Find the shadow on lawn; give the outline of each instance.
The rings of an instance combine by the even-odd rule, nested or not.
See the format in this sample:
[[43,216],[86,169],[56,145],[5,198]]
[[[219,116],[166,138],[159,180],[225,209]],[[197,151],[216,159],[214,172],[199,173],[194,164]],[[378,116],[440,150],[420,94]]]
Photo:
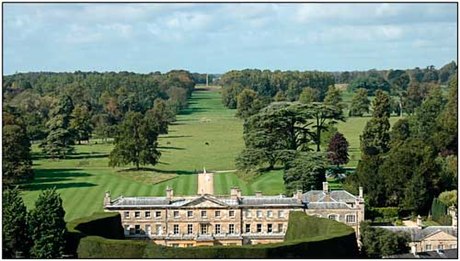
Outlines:
[[169,150],[184,150],[186,149],[181,147],[165,146],[161,146],[157,147],[158,149]]
[[[138,172],[139,171],[150,171],[159,173],[168,174],[189,175],[190,174],[197,174],[197,171],[179,170],[163,170],[154,168],[144,167],[143,168],[139,168]],[[137,171],[135,168],[127,168],[129,169],[124,169],[117,171],[120,172],[124,172]]]
[[42,159],[46,159],[58,161],[63,160],[82,159],[102,158],[106,158],[109,154],[105,153],[91,152],[84,152],[72,154],[69,155],[65,158],[57,159],[53,159],[47,156],[47,155],[40,152],[36,152],[32,153],[32,159],[35,160]]
[[179,138],[194,137],[190,135],[170,135],[168,136],[160,137],[163,139],[168,139]]
[[[41,190],[56,187],[54,188],[58,189],[77,187],[89,187],[97,185],[92,183],[86,182],[70,182],[76,178],[93,176],[92,175],[81,171],[82,170],[69,168],[67,169],[34,169],[35,175],[34,180],[27,183],[22,184],[21,187],[25,190],[33,191],[34,190]],[[67,183],[61,183],[64,181],[71,181]]]

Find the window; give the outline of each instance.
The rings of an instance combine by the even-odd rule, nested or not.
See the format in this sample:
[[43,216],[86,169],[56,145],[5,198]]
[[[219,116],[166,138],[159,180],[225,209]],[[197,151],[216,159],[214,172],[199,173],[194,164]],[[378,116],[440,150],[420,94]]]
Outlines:
[[193,216],[193,211],[187,211],[187,217],[192,218]]
[[203,218],[207,218],[207,211],[201,211],[201,217]]
[[251,225],[249,224],[245,224],[245,231],[246,233],[250,233],[250,231]]
[[257,231],[256,229],[257,233],[261,233],[262,231],[262,224],[257,224]]
[[230,234],[234,234],[235,232],[235,225],[233,224],[229,224],[229,232]]
[[281,232],[279,233],[283,232],[284,226],[283,228],[283,224],[278,224],[278,232]]
[[201,228],[200,226],[201,230],[201,234],[207,234],[207,225],[205,224],[201,224]]
[[450,247],[450,249],[455,249],[458,247],[454,244],[451,244]]
[[162,225],[156,225],[156,231],[157,235],[162,235],[163,231],[163,229]]
[[442,244],[438,245],[438,248],[436,249],[443,250],[444,249],[443,245]]
[[151,212],[150,211],[146,211],[145,214],[145,215],[146,218],[150,218],[151,216]]
[[129,211],[125,211],[124,214],[124,216],[125,218],[129,218]]
[[179,225],[178,224],[174,224],[173,227],[173,234],[179,234]]
[[257,218],[261,218],[262,216],[262,211],[261,210],[257,210]]
[[234,210],[230,210],[229,213],[229,214],[230,217],[234,217],[235,215],[235,211]]
[[174,211],[173,214],[174,218],[179,218],[179,211]]
[[245,216],[246,218],[250,218],[252,215],[250,210],[245,210]]
[[346,222],[349,223],[355,223],[356,221],[356,216],[354,215],[347,215],[346,218]]
[[160,216],[161,218],[161,211],[156,211],[155,213],[155,217],[159,218]]
[[284,218],[285,214],[284,216],[284,211],[283,210],[279,210],[278,213],[278,217],[280,218]]
[[140,234],[140,225],[135,225],[135,234]]
[[135,218],[140,218],[140,213],[141,212],[137,211],[135,213]]
[[272,233],[273,231],[273,224],[267,224],[267,231],[268,233]]
[[216,218],[220,218],[221,214],[221,212],[219,211],[215,211],[215,216]]
[[221,225],[219,224],[215,224],[215,234],[220,234],[221,232]]
[[146,232],[149,236],[151,233],[151,225],[146,224],[145,227],[144,235]]
[[179,244],[175,243],[170,245],[173,247],[179,247]]
[[187,227],[187,234],[192,234],[193,232],[193,224],[188,224]]
[[193,247],[193,244],[189,243],[185,245],[187,246],[185,247]]
[[267,210],[267,217],[269,218],[273,217],[273,213],[270,209],[268,212]]
[[129,225],[124,225],[124,227],[125,233],[129,233],[130,227]]
[[431,251],[431,244],[427,244],[425,247],[425,251]]
[[337,220],[337,216],[334,214],[332,214],[327,217],[332,220]]

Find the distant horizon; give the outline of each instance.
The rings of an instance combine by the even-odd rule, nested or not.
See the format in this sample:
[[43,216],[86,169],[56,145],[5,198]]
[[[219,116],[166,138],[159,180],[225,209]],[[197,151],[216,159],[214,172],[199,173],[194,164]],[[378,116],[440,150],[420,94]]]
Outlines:
[[432,65],[439,68],[452,61],[458,63],[457,36],[457,3],[260,3],[254,4],[238,3],[26,3],[4,3],[3,15],[3,75],[32,72],[118,72],[125,71],[144,74],[157,71],[164,72],[179,69],[201,73],[222,74],[229,71],[251,68],[263,70],[335,72],[423,68]]
[[6,76],[17,74],[38,73],[73,73],[78,72],[89,73],[93,72],[100,73],[108,73],[112,72],[117,73],[125,72],[139,74],[148,74],[152,73],[159,72],[163,74],[175,70],[183,70],[187,71],[191,73],[205,74],[216,75],[221,75],[233,70],[241,71],[242,70],[262,70],[260,71],[268,70],[273,72],[278,70],[281,71],[315,71],[331,73],[346,72],[361,72],[375,70],[379,71],[398,70],[409,70],[417,68],[423,69],[428,67],[432,65],[437,69],[441,68],[445,65],[454,62],[458,65],[457,61],[453,60],[450,61],[438,66],[432,64],[424,66],[417,66],[409,68],[383,68],[385,69],[374,68],[359,70],[352,70],[332,71],[312,69],[310,70],[299,70],[294,69],[290,70],[272,69],[250,68],[234,69],[230,69],[224,72],[205,72],[193,71],[182,68],[176,68],[169,70],[163,71],[157,70],[146,72],[141,72],[126,70],[121,70],[117,71],[111,70],[100,71],[92,70],[81,70],[57,71],[27,71],[23,72],[19,71],[14,73],[8,74],[2,74]]

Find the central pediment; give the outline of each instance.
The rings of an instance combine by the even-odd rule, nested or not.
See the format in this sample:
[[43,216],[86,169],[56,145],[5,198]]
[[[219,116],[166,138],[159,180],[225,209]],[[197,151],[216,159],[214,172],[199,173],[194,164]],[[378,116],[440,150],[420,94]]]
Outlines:
[[205,195],[197,198],[182,206],[187,207],[207,208],[217,208],[228,207],[230,206],[220,200],[210,196]]

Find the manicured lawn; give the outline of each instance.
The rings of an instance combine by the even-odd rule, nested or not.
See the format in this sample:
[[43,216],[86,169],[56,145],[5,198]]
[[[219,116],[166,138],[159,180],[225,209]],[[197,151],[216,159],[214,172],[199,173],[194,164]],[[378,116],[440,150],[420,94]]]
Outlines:
[[[169,134],[161,136],[159,142],[162,153],[161,162],[152,169],[148,169],[140,172],[123,171],[133,166],[128,166],[124,168],[109,168],[107,156],[113,148],[112,144],[94,140],[87,144],[76,146],[76,154],[67,159],[61,160],[52,160],[40,158],[40,151],[37,144],[33,145],[34,156],[39,157],[34,160],[35,180],[24,186],[24,199],[28,208],[33,207],[33,203],[41,190],[53,187],[57,188],[62,197],[67,220],[87,216],[96,211],[101,211],[104,193],[108,189],[115,198],[120,195],[131,196],[157,196],[164,195],[166,186],[173,186],[176,195],[196,195],[197,179],[195,173],[205,167],[209,170],[234,170],[234,157],[243,149],[242,130],[242,121],[234,117],[235,111],[224,108],[221,102],[221,96],[218,88],[210,91],[195,91],[190,101],[190,107],[177,116],[177,121],[170,128]],[[239,181],[233,173],[221,173],[216,175],[217,179],[225,179],[229,182],[216,182],[216,193],[228,194],[232,185],[238,184],[242,187],[244,193],[262,189],[268,193],[280,193],[284,189],[280,173],[271,173],[257,179],[251,184]]]
[[[111,191],[113,197],[124,196],[163,196],[167,186],[172,186],[176,195],[196,195],[197,178],[196,173],[204,167],[209,171],[235,170],[234,159],[244,146],[242,136],[242,121],[234,117],[235,111],[222,106],[220,88],[198,89],[189,101],[189,108],[177,116],[177,120],[170,128],[169,134],[160,136],[159,143],[162,154],[159,164],[139,172],[127,170],[132,167],[116,168],[108,167],[108,155],[114,146],[110,142],[104,143],[100,140],[92,140],[90,144],[76,145],[76,154],[64,160],[52,160],[40,158],[40,151],[37,144],[33,144],[35,180],[23,186],[26,205],[30,208],[41,190],[53,187],[57,188],[62,197],[67,220],[83,217],[102,210],[102,204],[105,191]],[[283,175],[282,170],[274,170],[260,176],[249,182],[241,180],[232,172],[216,173],[214,178],[215,194],[229,194],[230,188],[236,185],[242,189],[243,194],[253,194],[257,191],[261,191],[265,194],[275,194],[284,193]],[[350,118],[344,123],[339,123],[338,128],[350,143],[351,162],[347,166],[356,166],[359,155],[359,137],[368,118]],[[398,118],[390,118],[392,123]]]

